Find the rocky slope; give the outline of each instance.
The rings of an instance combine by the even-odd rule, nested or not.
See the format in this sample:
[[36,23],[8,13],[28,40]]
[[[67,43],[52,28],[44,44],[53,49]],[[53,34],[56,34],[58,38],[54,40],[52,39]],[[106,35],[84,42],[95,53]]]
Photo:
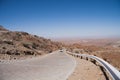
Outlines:
[[0,59],[14,59],[27,56],[31,55],[31,56],[35,55],[33,56],[39,55],[46,54],[58,49],[61,48],[62,44],[57,42],[54,42],[49,39],[45,39],[45,38],[34,35],[32,35],[26,32],[10,31],[6,29],[1,26],[0,27]]
[[1,25],[0,26],[0,31],[9,31],[6,29]]

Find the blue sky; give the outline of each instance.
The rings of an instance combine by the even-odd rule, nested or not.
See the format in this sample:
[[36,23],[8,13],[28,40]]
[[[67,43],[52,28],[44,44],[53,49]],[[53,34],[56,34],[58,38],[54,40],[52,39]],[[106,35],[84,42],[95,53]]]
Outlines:
[[94,37],[98,38],[103,37],[113,37],[120,36],[120,0],[0,0],[0,25],[2,25],[11,30],[16,31],[24,31],[41,36],[49,38],[52,37],[56,38],[73,37],[81,38]]

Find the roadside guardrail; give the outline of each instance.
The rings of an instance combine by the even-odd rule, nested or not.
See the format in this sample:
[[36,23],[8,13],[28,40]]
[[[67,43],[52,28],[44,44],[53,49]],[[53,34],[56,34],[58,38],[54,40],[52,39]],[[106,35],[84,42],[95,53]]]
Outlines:
[[105,69],[111,77],[112,79],[113,80],[120,80],[120,72],[114,67],[107,62],[100,58],[93,55],[83,54],[79,54],[75,53],[67,52],[69,54],[76,57],[81,57],[79,58],[89,60],[95,64],[97,63]]

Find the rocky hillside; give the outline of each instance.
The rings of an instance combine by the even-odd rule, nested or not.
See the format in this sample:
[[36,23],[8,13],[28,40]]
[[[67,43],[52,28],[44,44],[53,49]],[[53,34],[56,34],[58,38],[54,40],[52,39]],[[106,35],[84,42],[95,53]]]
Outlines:
[[8,30],[4,28],[4,27],[0,25],[0,31],[8,31]]
[[32,35],[26,32],[10,31],[6,29],[1,26],[0,27],[0,59],[11,59],[15,58],[14,59],[31,55],[32,56],[40,55],[49,53],[62,47],[62,44],[57,42],[54,42],[49,39],[45,39],[45,38],[34,35]]

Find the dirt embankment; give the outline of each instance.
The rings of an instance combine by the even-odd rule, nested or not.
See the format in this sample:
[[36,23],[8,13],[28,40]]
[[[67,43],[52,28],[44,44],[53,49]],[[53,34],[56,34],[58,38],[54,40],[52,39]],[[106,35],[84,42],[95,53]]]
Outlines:
[[72,76],[68,76],[70,77],[66,80],[106,80],[106,79],[103,73],[99,67],[88,61],[82,59],[76,58],[77,64],[75,71],[70,75]]

